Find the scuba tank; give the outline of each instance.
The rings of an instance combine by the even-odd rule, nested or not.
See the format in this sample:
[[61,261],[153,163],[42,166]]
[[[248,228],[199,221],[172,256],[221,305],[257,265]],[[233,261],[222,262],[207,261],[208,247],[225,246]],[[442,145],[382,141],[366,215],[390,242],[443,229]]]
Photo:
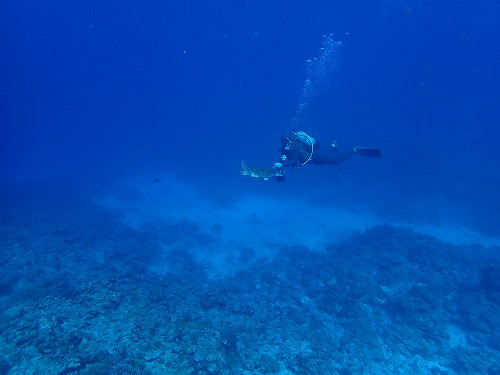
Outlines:
[[302,131],[292,133],[298,138],[295,138],[305,144],[309,145],[313,148],[315,143],[315,139],[306,133]]
[[308,152],[308,155],[303,155],[305,161],[300,165],[304,165],[308,163],[311,159],[314,153],[314,147],[316,142],[314,138],[310,136],[306,133],[302,131],[297,131],[299,132],[293,132],[294,136],[296,137],[294,141],[300,141],[301,143],[310,147],[310,152]]

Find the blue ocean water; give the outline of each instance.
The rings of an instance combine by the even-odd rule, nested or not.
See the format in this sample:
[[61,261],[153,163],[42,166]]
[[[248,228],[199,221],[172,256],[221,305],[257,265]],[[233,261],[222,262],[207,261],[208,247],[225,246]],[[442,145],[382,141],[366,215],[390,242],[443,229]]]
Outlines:
[[[49,2],[4,0],[0,5],[0,115],[1,273],[0,374],[102,374],[106,373],[169,374],[439,374],[500,373],[500,247],[500,91],[500,3],[490,0],[478,2],[417,0],[343,1],[216,1],[156,2],[123,1]],[[241,161],[267,169],[280,160],[280,135],[291,130],[304,130],[327,148],[334,140],[343,151],[360,145],[380,148],[384,157],[375,159],[353,155],[337,166],[307,165],[286,171],[286,183],[241,176]]]

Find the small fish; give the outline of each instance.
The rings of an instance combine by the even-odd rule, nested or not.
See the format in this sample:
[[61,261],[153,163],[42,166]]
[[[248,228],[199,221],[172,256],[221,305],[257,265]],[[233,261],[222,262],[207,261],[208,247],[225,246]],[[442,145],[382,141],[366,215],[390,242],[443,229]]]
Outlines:
[[158,183],[162,181],[162,178],[156,178],[151,181],[154,183]]
[[242,169],[240,173],[245,176],[249,176],[255,178],[262,178],[267,181],[271,177],[275,177],[284,176],[284,171],[280,169],[276,168],[266,168],[248,167],[246,163],[242,160]]

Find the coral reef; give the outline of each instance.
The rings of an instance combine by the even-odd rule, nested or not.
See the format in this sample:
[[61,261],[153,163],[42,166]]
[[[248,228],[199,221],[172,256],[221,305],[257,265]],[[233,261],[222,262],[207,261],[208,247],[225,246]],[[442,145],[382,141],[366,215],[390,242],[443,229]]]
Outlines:
[[[476,246],[453,246],[408,230],[382,225],[354,235],[349,240],[334,244],[320,252],[297,246],[282,246],[277,255],[266,260],[256,258],[252,249],[244,249],[233,257],[239,271],[217,279],[207,277],[206,265],[193,258],[197,241],[213,241],[187,222],[164,227],[147,226],[137,229],[126,228],[116,217],[89,204],[67,210],[64,206],[23,211],[19,206],[4,207],[4,220],[0,235],[1,255],[0,303],[2,307],[0,325],[0,374],[229,374],[466,374],[473,373],[494,374],[500,372],[500,296],[499,249]],[[148,272],[151,262],[159,260],[170,263],[163,273]],[[164,241],[183,243],[174,253],[162,254]]]

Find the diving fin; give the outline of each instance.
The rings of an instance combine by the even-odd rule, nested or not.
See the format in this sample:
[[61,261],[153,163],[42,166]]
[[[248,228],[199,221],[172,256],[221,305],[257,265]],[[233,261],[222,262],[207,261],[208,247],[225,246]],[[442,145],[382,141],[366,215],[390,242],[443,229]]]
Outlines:
[[380,149],[376,148],[360,147],[355,147],[354,150],[357,153],[363,156],[373,158],[377,158],[382,157],[382,155]]

